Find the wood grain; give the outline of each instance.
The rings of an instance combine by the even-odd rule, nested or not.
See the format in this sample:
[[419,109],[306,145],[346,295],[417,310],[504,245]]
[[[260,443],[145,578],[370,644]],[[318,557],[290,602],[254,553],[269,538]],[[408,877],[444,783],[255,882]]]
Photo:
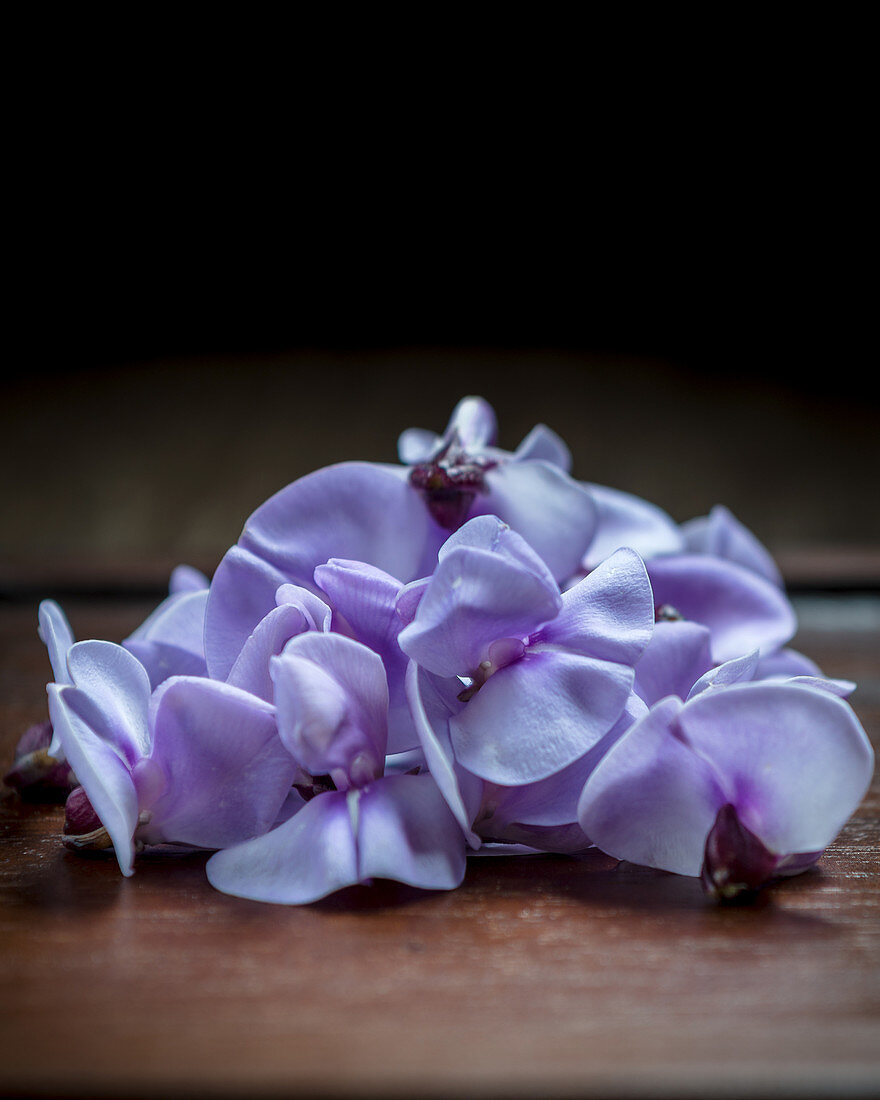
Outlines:
[[[473,859],[464,886],[451,893],[423,893],[390,883],[350,890],[311,907],[287,908],[242,901],[213,892],[204,876],[205,854],[159,852],[139,858],[135,876],[123,880],[112,859],[76,856],[60,848],[61,808],[2,801],[0,1092],[22,1096],[387,1097],[816,1097],[876,1095],[880,1082],[880,790],[876,778],[872,791],[815,871],[768,890],[755,906],[719,908],[705,900],[696,881],[596,858]],[[880,632],[874,629],[877,599],[867,604],[806,602],[798,644],[831,674],[860,681],[853,705],[876,742],[880,725]],[[44,717],[48,663],[35,631],[35,603],[0,604],[0,715],[4,766],[23,727]],[[151,608],[143,601],[80,599],[65,604],[76,634],[120,640]]]

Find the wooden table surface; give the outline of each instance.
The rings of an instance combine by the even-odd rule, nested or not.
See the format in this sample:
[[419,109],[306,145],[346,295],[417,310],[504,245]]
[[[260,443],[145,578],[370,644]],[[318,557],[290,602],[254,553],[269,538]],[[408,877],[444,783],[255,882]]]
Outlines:
[[[472,860],[464,885],[452,893],[423,893],[392,884],[351,890],[310,907],[292,908],[252,903],[213,892],[204,875],[205,854],[141,856],[134,877],[123,880],[113,859],[76,856],[60,846],[61,807],[26,805],[14,794],[2,800],[0,1093],[8,1096],[491,1097],[824,1097],[877,1095],[880,1088],[880,786],[876,778],[870,794],[815,870],[768,890],[753,907],[718,908],[704,898],[697,881],[607,861],[545,857]],[[796,596],[802,625],[796,644],[831,674],[859,681],[852,703],[876,745],[880,735],[880,596],[860,591]],[[36,601],[26,592],[0,603],[0,747],[4,771],[21,730],[44,717],[48,660],[36,634]],[[122,640],[156,602],[104,595],[63,600],[77,636]]]

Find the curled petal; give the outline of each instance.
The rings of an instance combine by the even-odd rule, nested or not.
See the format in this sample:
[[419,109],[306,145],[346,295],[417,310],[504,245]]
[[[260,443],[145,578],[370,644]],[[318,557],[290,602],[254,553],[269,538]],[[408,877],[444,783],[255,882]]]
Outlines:
[[471,827],[478,810],[483,789],[483,782],[461,767],[456,761],[450,738],[449,724],[451,717],[463,707],[455,698],[461,681],[438,681],[411,660],[406,677],[406,690],[428,768],[458,824],[469,846],[477,850],[482,842]]
[[[399,634],[400,649],[422,666],[440,676],[471,675],[488,655],[489,645],[503,637],[525,637],[557,615],[562,604],[557,585],[522,540],[494,517],[484,517],[469,522],[444,548],[434,574],[421,599],[413,621]],[[471,530],[479,536],[475,546],[461,538]],[[501,548],[513,546],[513,553]]]
[[290,583],[285,583],[278,588],[275,595],[275,601],[277,606],[289,605],[301,611],[308,624],[308,629],[326,632],[331,629],[332,617],[332,611],[325,600],[307,588]]
[[103,733],[132,767],[138,759],[149,754],[151,742],[148,720],[151,685],[147,671],[137,658],[120,645],[103,640],[90,640],[73,644],[68,655],[68,665],[74,685],[88,695],[93,706],[103,717]]
[[273,702],[274,688],[270,673],[270,660],[281,653],[287,643],[292,638],[312,628],[312,621],[300,608],[291,604],[283,603],[273,609],[264,617],[244,644],[227,678],[227,682],[269,702]]
[[400,648],[397,639],[403,623],[397,612],[397,601],[403,585],[385,572],[363,563],[333,559],[315,570],[315,581],[326,594],[336,612],[342,616],[355,639],[379,655],[385,667],[389,692],[388,751],[394,753],[412,749],[419,743],[405,696],[404,684],[407,658]]
[[67,664],[67,653],[76,640],[62,608],[54,600],[45,600],[40,603],[38,614],[40,637],[47,648],[55,682],[60,685],[72,683]]
[[493,408],[485,399],[475,396],[468,396],[461,399],[454,409],[444,435],[444,439],[448,439],[455,433],[464,450],[471,453],[477,453],[494,443],[497,435],[497,421]]
[[741,657],[732,659],[708,671],[696,681],[688,694],[687,699],[692,698],[706,690],[726,687],[738,682],[748,682],[752,680],[758,663],[759,652],[755,650]]
[[313,774],[334,774],[338,769],[356,786],[381,774],[387,743],[388,689],[383,665],[378,655],[356,641],[338,634],[307,633],[294,638],[271,664],[280,735],[303,766]]
[[65,754],[91,804],[112,842],[121,871],[126,876],[133,874],[134,846],[133,836],[138,822],[138,799],[130,768],[116,749],[111,738],[105,735],[105,718],[84,692],[69,685],[52,685],[48,689],[50,718]]

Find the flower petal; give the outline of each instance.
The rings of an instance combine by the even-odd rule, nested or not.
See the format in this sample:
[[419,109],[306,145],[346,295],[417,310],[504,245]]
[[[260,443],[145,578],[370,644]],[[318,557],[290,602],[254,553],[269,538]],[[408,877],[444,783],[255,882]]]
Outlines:
[[572,466],[572,456],[568,447],[560,437],[545,425],[537,424],[527,435],[518,446],[513,457],[515,461],[543,461],[560,468],[566,473],[570,473]]
[[105,736],[105,718],[84,692],[71,686],[50,684],[48,690],[49,713],[56,735],[59,739],[66,757],[112,842],[121,871],[126,877],[133,873],[134,847],[133,837],[138,821],[137,795],[129,767],[115,748],[112,739]]
[[452,413],[443,438],[449,439],[454,431],[456,433],[464,451],[474,454],[493,444],[497,436],[497,419],[492,406],[483,398],[476,396],[466,396],[459,401]]
[[54,681],[60,685],[72,683],[67,664],[67,654],[75,639],[69,623],[61,607],[54,600],[44,600],[39,605],[38,616],[40,637],[47,648],[50,662],[54,676]]
[[545,563],[557,582],[562,583],[576,573],[593,537],[596,523],[595,507],[588,492],[558,467],[543,461],[508,461],[488,470],[485,476],[486,492],[476,497],[471,514],[496,515],[522,536]]
[[429,430],[417,428],[410,428],[403,431],[398,438],[398,455],[402,463],[406,465],[414,465],[428,461],[439,448],[442,442],[442,437]]
[[711,651],[711,634],[708,628],[696,622],[656,622],[652,638],[635,668],[635,691],[651,706],[671,694],[685,700],[698,679],[714,666]]
[[761,576],[779,588],[783,588],[783,579],[778,567],[770,554],[754,535],[723,505],[715,505],[707,516],[688,521],[680,527],[685,540],[686,552],[712,555],[735,563]]
[[491,782],[509,786],[531,783],[546,778],[582,757],[616,724],[627,702],[634,678],[631,668],[562,651],[531,647],[522,659],[492,675],[461,712],[450,719],[451,742],[458,760],[466,769]]
[[743,656],[729,660],[708,671],[696,681],[688,694],[687,699],[692,698],[706,690],[723,688],[739,682],[750,682],[753,678],[758,662],[759,652],[755,650]]
[[490,786],[484,795],[482,811],[490,813],[488,827],[496,837],[507,836],[497,830],[513,823],[550,828],[568,825],[576,821],[579,801],[586,781],[599,762],[633,723],[648,712],[647,705],[637,696],[631,695],[624,712],[611,730],[582,757],[553,775],[534,783],[514,787]]
[[680,725],[691,744],[721,775],[742,823],[772,851],[780,855],[822,850],[831,842],[858,805],[867,790],[873,767],[873,752],[864,731],[849,705],[829,692],[802,685],[763,682],[735,685],[719,692],[706,692],[692,699],[679,715]]
[[420,740],[429,770],[462,831],[469,846],[477,850],[482,842],[471,827],[479,807],[483,788],[483,782],[457,764],[450,737],[449,724],[450,718],[463,707],[454,696],[460,681],[439,681],[411,661],[407,669],[406,688]]
[[148,720],[151,686],[147,671],[137,658],[120,645],[103,640],[89,640],[73,644],[68,654],[68,665],[73,683],[89,697],[92,704],[103,716],[105,737],[109,738],[131,767],[141,758],[149,755],[151,742]]
[[285,572],[287,579],[308,587],[312,586],[314,569],[334,557],[372,564],[404,583],[429,574],[444,536],[430,518],[419,493],[409,485],[407,468],[360,462],[347,462],[317,470],[290,484],[259,507],[248,520],[238,544]]
[[701,874],[705,841],[721,806],[727,801],[712,768],[673,732],[682,708],[680,700],[671,697],[657,704],[645,717],[635,723],[601,761],[587,781],[579,804],[578,819],[585,833],[606,854],[638,864],[692,876]]
[[383,878],[405,883],[423,889],[453,890],[464,878],[466,862],[466,845],[458,824],[432,777],[426,774],[389,776],[374,783],[361,793],[358,809],[358,845],[360,878]]
[[136,656],[147,670],[153,690],[171,675],[208,675],[204,651],[204,629],[208,592],[207,587],[168,597],[145,622],[123,641],[123,646]]
[[290,604],[281,604],[270,611],[260,622],[243,646],[227,678],[227,682],[271,703],[274,697],[274,686],[270,674],[270,659],[280,654],[290,639],[310,629],[312,620],[306,616],[301,608]]
[[[557,614],[562,604],[558,587],[524,541],[496,518],[487,516],[468,522],[444,547],[434,574],[421,599],[413,621],[401,631],[398,641],[404,653],[439,676],[471,675],[486,657],[491,643],[503,638],[524,638]],[[474,532],[476,545],[469,544],[468,533]]]
[[164,840],[219,849],[262,834],[271,828],[291,786],[297,765],[278,738],[272,706],[227,683],[200,678],[178,677],[168,681],[158,689],[153,701],[154,748],[150,759],[166,778],[165,790],[152,807],[152,827]]
[[763,656],[759,661],[755,676],[756,681],[772,677],[813,676],[818,678],[823,675],[818,665],[808,657],[791,648],[784,648]]
[[340,769],[352,784],[360,786],[368,773],[372,777],[381,776],[387,743],[388,691],[384,668],[378,655],[354,640],[337,634],[312,633],[297,636],[289,642],[282,655],[271,662],[280,735],[300,763],[312,774],[332,774]]
[[236,545],[227,551],[214,574],[207,605],[205,627],[205,650],[208,672],[212,679],[225,680],[229,674],[249,637],[266,615],[276,607],[276,591],[290,580],[287,574],[241,546]]
[[175,567],[172,571],[169,582],[169,594],[174,595],[197,591],[208,588],[210,583],[206,575],[199,570],[186,564],[182,564]]
[[563,594],[561,613],[540,631],[535,640],[559,645],[586,656],[628,664],[635,664],[650,641],[654,626],[654,600],[644,563],[637,553],[628,549],[621,549],[607,559],[586,577]]
[[418,739],[405,695],[405,677],[408,660],[399,647],[397,639],[403,623],[396,609],[398,597],[403,587],[399,581],[375,567],[363,563],[333,559],[315,570],[315,581],[326,594],[336,612],[340,614],[356,639],[379,655],[385,667],[389,696],[388,733],[388,752],[396,754],[417,747]]
[[655,505],[632,494],[591,483],[583,483],[594,503],[597,514],[597,527],[584,561],[585,568],[592,569],[621,546],[632,548],[644,558],[650,558],[660,554],[677,553],[684,549],[684,539],[677,525],[668,514]]
[[653,559],[646,564],[653,588],[655,604],[673,606],[688,620],[707,625],[712,633],[712,648],[715,661],[722,662],[759,648],[763,655],[772,652],[792,638],[796,628],[796,619],[791,605],[783,592],[764,578],[734,563],[711,557],[695,555],[677,555],[672,557]]
[[206,871],[210,884],[224,893],[260,901],[284,904],[307,904],[358,882],[357,852],[346,792],[327,792],[312,799],[287,822],[261,837],[217,853],[208,860]]

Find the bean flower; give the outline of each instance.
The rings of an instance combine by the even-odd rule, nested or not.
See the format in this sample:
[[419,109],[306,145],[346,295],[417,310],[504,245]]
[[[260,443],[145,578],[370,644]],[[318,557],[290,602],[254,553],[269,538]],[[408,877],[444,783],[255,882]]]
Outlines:
[[410,427],[398,435],[398,462],[344,461],[304,474],[256,507],[210,577],[185,565],[173,570],[165,599],[123,642],[76,638],[62,608],[51,599],[39,605],[38,628],[49,658],[48,716],[25,731],[4,781],[27,798],[66,796],[64,845],[114,854],[124,877],[136,873],[139,852],[176,845],[205,851],[207,881],[224,894],[294,906],[387,879],[425,890],[453,890],[465,877],[468,859],[486,853],[521,858],[541,853],[580,855],[588,851],[700,879],[709,896],[737,900],[814,864],[857,808],[874,771],[871,745],[848,700],[855,684],[826,676],[809,657],[790,648],[798,625],[777,564],[755,535],[722,504],[683,522],[633,493],[573,477],[573,453],[550,428],[538,423],[513,450],[500,446],[498,418],[486,399],[471,395],[458,402],[443,431]]

